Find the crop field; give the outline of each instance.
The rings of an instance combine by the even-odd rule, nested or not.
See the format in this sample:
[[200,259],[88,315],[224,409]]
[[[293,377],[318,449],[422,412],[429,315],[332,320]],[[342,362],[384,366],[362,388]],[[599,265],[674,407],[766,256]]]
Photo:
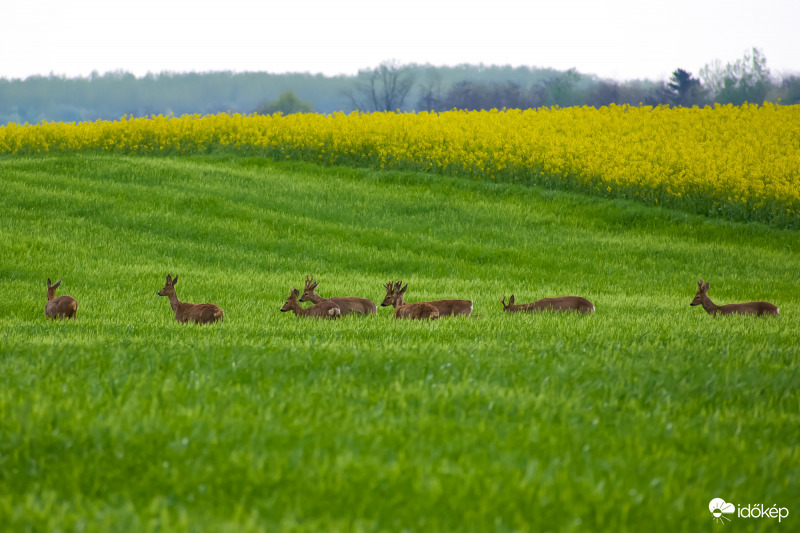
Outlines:
[[[0,156],[0,531],[800,531],[800,361],[800,242],[796,229],[707,217],[627,199],[615,199],[489,179],[477,180],[428,172],[350,168],[235,154],[135,155],[80,151]],[[323,297],[353,295],[381,303],[387,280],[408,282],[407,302],[462,297],[474,301],[474,316],[425,321],[394,321],[390,308],[378,308],[378,316],[348,316],[335,322],[304,319],[279,311],[293,286],[302,289],[306,275],[314,275]],[[176,324],[167,299],[157,295],[168,273],[181,276],[175,290],[182,301],[215,303],[225,311],[224,322],[210,325]],[[597,307],[594,315],[504,313],[498,300],[513,293],[518,304],[549,296],[584,295]],[[700,278],[710,283],[709,296],[718,304],[766,299],[780,307],[780,317],[711,316],[690,304]],[[787,519],[732,517],[732,524],[714,524],[708,502],[718,497],[737,504],[789,507]],[[44,317],[47,277],[80,302],[76,321],[51,321]]]
[[612,106],[596,109],[592,107],[433,113],[307,114],[260,116],[229,115],[148,117],[74,124],[44,123],[33,126],[11,124],[0,128],[0,154],[70,153],[92,151],[129,155],[196,154],[223,150],[240,154],[379,169],[412,170],[438,174],[536,185],[613,198],[635,199],[643,204],[669,206],[690,212],[741,221],[760,221],[781,227],[798,228],[800,220],[800,105],[784,106],[767,104],[694,108]]

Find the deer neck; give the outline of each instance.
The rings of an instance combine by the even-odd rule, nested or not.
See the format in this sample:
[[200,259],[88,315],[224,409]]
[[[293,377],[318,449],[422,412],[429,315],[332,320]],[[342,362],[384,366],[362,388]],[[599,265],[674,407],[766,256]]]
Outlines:
[[315,305],[320,303],[325,300],[315,292],[313,290],[312,292],[309,296],[309,300]]
[[169,300],[172,309],[176,312],[181,302],[180,302],[174,289],[172,291],[168,292],[167,296]]
[[702,299],[701,304],[703,308],[708,314],[713,316],[716,315],[719,308],[708,296],[707,294],[704,294]]
[[396,309],[401,306],[405,305],[404,299],[402,294],[401,294],[396,297],[393,306]]
[[307,314],[305,309],[301,306],[297,300],[292,300],[294,301],[287,301],[287,303],[292,312],[296,315],[303,315]]

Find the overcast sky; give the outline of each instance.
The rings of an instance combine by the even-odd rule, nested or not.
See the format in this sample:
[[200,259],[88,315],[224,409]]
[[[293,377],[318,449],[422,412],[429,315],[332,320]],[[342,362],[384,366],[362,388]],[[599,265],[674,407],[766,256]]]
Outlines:
[[663,80],[679,66],[696,74],[700,68],[718,58],[723,64],[740,58],[754,46],[762,50],[773,73],[800,72],[800,0],[675,0],[656,2],[645,0],[464,0],[454,1],[420,0],[385,1],[333,0],[0,0],[0,78],[17,78],[50,74],[80,76],[123,69],[140,77],[150,72],[228,71],[306,72],[327,74],[354,74],[361,68],[372,67],[387,59],[437,65],[490,64],[568,69],[574,67],[580,72],[618,80],[641,79]]

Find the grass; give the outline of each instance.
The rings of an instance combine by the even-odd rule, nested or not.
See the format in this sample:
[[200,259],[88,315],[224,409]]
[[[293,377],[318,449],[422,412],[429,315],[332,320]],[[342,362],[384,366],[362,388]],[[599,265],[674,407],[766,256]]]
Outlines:
[[[406,173],[330,168],[225,156],[159,158],[75,155],[0,158],[0,437],[0,531],[153,531],[515,531],[788,531],[798,529],[800,296],[800,242],[795,231],[712,220],[673,211],[534,188]],[[457,297],[472,298],[477,316],[425,323],[395,322],[385,307],[374,317],[348,317],[336,322],[302,320],[279,311],[292,286],[301,286],[306,274],[315,274],[322,296],[357,295],[381,302],[388,279],[408,281],[407,301]],[[547,296],[575,294],[589,298],[598,310],[593,316],[503,314],[498,299],[514,292],[518,304]],[[156,296],[168,272],[181,275],[176,290],[183,301],[216,303],[225,310],[225,323],[206,327],[175,324],[167,299]],[[781,307],[780,318],[712,317],[689,305],[700,277],[707,281],[716,304],[765,299]],[[786,520],[733,518],[732,527],[713,525],[707,503],[716,496],[738,505],[789,506]],[[77,322],[50,322],[43,316],[47,276],[80,302]]]

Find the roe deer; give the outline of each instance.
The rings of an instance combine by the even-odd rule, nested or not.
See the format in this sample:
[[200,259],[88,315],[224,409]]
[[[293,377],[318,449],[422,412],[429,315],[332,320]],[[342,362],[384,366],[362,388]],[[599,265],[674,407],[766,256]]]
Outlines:
[[55,285],[51,285],[51,281],[49,277],[47,280],[47,303],[45,309],[45,314],[47,318],[68,318],[75,319],[77,311],[78,305],[77,301],[72,297],[68,295],[61,296],[56,298],[55,295],[56,289],[61,285],[61,280],[57,281]]
[[[382,304],[382,306],[392,305],[395,309],[394,316],[395,319],[414,319],[418,320],[427,319],[438,319],[440,315],[439,311],[432,303],[424,302],[405,304],[403,298],[407,285],[400,290],[400,281],[394,288],[391,281],[384,286],[387,290],[387,297]],[[387,303],[390,298],[391,302]]]
[[174,287],[177,284],[178,278],[177,274],[173,279],[169,273],[166,277],[166,282],[164,287],[156,293],[160,296],[167,296],[174,313],[175,319],[181,323],[191,322],[203,324],[224,320],[224,313],[218,306],[209,303],[197,304],[188,303],[179,301]]
[[707,293],[710,285],[699,279],[697,292],[690,306],[702,305],[705,311],[712,316],[733,314],[751,314],[759,316],[764,315],[773,315],[777,316],[779,313],[779,308],[772,304],[764,301],[730,304],[719,306],[712,302]]
[[329,319],[336,319],[341,317],[342,312],[338,305],[328,300],[324,300],[321,302],[304,309],[299,303],[300,292],[297,288],[292,288],[291,292],[284,305],[280,310],[282,312],[293,311],[295,315],[299,316]]
[[505,296],[500,301],[503,305],[504,312],[528,312],[547,311],[576,312],[586,314],[594,312],[596,307],[587,299],[582,297],[572,296],[549,298],[545,298],[531,303],[514,305],[515,296],[512,294],[509,299],[509,303],[505,304]]
[[308,275],[306,278],[304,291],[298,302],[310,301],[316,305],[326,300],[334,303],[339,306],[342,316],[352,313],[368,315],[373,315],[377,314],[377,305],[368,299],[357,297],[333,297],[325,299],[318,295],[315,291],[318,283],[314,281],[313,275],[309,279]]
[[[453,315],[463,315],[468,316],[472,313],[473,307],[473,301],[456,299],[450,299],[446,300],[440,300],[425,302],[435,307],[439,313],[439,317],[445,317]],[[393,286],[391,281],[385,285],[387,292],[386,296],[381,306],[395,305],[394,302],[400,292],[404,293],[408,285],[401,289],[402,281],[398,281]],[[402,303],[402,294],[400,300]]]

